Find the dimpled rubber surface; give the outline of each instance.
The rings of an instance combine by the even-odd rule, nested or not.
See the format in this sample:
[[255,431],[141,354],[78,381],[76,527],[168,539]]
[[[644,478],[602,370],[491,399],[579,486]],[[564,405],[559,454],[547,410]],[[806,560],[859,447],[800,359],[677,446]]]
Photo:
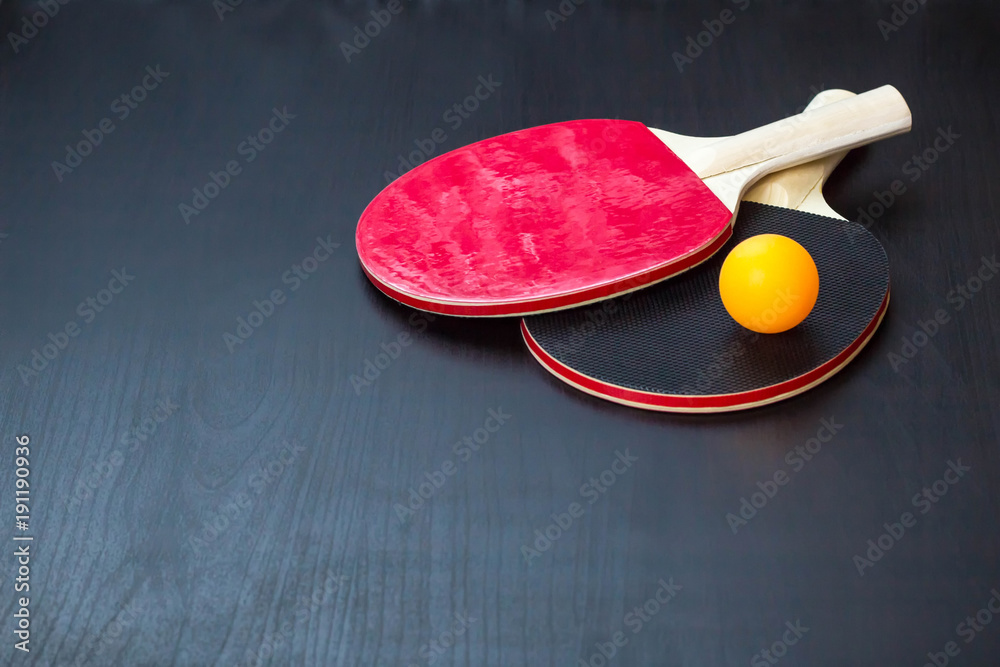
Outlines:
[[[888,260],[879,242],[859,224],[762,204],[742,203],[732,239],[712,259],[686,273],[646,289],[595,305],[524,318],[526,331],[547,355],[573,370],[606,384],[663,395],[698,396],[738,394],[794,380],[834,359],[859,338],[880,313],[889,288]],[[816,306],[801,324],[782,334],[756,334],[735,323],[723,307],[718,290],[718,274],[729,251],[742,240],[763,233],[781,234],[799,242],[813,256],[821,280]]]

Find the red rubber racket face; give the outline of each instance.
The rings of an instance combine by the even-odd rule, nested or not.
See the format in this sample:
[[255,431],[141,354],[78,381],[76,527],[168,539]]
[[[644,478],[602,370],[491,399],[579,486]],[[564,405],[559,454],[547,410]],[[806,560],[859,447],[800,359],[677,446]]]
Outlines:
[[357,229],[357,248],[364,271],[378,288],[397,301],[422,310],[461,316],[524,315],[569,307],[612,296],[670,277],[708,258],[729,239],[733,214],[685,163],[640,122],[609,120],[582,120],[541,126],[481,141],[440,156],[403,175],[380,193],[364,211]]

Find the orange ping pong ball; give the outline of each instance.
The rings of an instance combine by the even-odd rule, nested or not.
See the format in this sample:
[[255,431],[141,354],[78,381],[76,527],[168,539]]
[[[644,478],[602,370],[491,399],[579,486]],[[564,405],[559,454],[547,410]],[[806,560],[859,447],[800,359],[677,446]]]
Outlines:
[[792,328],[804,320],[815,304],[818,295],[819,277],[814,261],[807,251],[797,242],[784,236],[773,234],[762,234],[744,240],[731,250],[724,262],[719,276],[719,290],[723,304],[734,320],[746,328],[759,333],[779,333]]

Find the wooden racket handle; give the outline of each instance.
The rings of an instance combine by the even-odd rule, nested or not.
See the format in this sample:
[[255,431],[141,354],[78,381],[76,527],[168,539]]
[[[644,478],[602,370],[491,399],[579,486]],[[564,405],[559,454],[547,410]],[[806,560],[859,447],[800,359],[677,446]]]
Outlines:
[[[797,210],[809,196],[817,189],[821,190],[826,181],[849,151],[843,150],[821,159],[769,174],[764,177],[745,193],[741,200],[778,206]],[[855,93],[839,89],[823,90],[815,96],[805,110],[817,109],[839,101],[856,97]]]
[[752,171],[777,171],[909,131],[912,124],[910,110],[901,95],[894,87],[886,85],[851,98],[817,108],[810,108],[795,116],[710,144],[687,157],[688,164],[702,179],[753,165],[760,168]]

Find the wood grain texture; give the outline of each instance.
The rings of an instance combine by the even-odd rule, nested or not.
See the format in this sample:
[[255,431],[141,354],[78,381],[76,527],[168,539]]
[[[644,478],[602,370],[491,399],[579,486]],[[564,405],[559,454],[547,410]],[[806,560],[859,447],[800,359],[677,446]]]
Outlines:
[[[1000,618],[966,643],[955,627],[1000,591],[999,308],[997,161],[998,5],[973,0],[924,4],[894,31],[892,2],[831,3],[819,0],[702,4],[585,2],[563,17],[557,3],[405,3],[363,48],[343,50],[383,6],[293,1],[238,5],[220,17],[211,3],[101,1],[66,5],[16,53],[7,38],[0,46],[0,378],[0,516],[3,526],[0,663],[19,665],[246,665],[250,649],[269,665],[429,665],[429,648],[463,614],[468,626],[434,665],[580,665],[621,630],[628,641],[610,663],[660,666],[747,665],[797,620],[810,629],[781,659],[781,665],[918,665],[955,640],[963,665],[993,665],[1000,659]],[[825,189],[833,209],[856,220],[862,207],[891,260],[893,302],[879,333],[849,368],[814,391],[775,406],[719,417],[648,414],[581,395],[539,369],[519,340],[517,321],[429,321],[385,299],[363,276],[350,241],[363,208],[437,128],[446,135],[433,154],[505,132],[573,118],[623,118],[693,136],[728,136],[797,112],[820,88],[870,89],[888,82],[900,90],[914,114],[912,133],[850,154]],[[31,654],[14,651],[14,437],[31,436]],[[852,560],[906,511],[917,523],[861,577]],[[107,116],[115,129],[60,182],[51,166]],[[735,535],[726,518],[778,471],[790,479]],[[923,515],[911,500],[959,459],[972,469]],[[521,550],[575,502],[583,511],[550,547],[526,564]],[[673,58],[727,8],[734,21],[679,72]],[[186,224],[181,210],[231,160],[241,171]],[[402,524],[395,508],[448,462],[455,472]],[[81,329],[36,377],[18,371],[71,321]],[[158,65],[168,74],[124,119],[111,105]],[[88,322],[77,309],[124,269],[135,278]],[[295,116],[249,163],[240,143],[267,126],[275,111]],[[682,589],[635,633],[634,611],[671,580]],[[275,289],[285,298],[244,341],[236,328]],[[819,434],[824,418],[844,425],[809,461],[795,451]],[[601,494],[588,485],[626,452],[637,459]],[[455,112],[489,74],[503,84],[473,111]],[[3,36],[35,11],[5,0],[0,9]],[[923,345],[895,371],[888,354],[903,355],[903,337]],[[925,343],[917,333],[940,309],[947,319]],[[489,410],[511,415],[494,433]],[[155,432],[142,442],[129,435],[144,425]],[[895,180],[906,190],[879,204]],[[79,482],[90,495],[73,503]]]

